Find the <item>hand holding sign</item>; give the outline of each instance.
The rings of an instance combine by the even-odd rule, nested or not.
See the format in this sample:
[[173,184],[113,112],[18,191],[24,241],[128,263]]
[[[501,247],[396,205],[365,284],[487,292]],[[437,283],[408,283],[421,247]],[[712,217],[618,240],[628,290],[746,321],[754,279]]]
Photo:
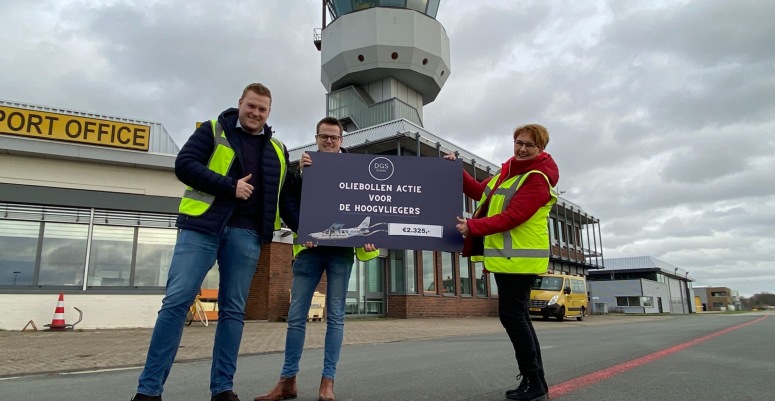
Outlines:
[[456,216],[458,223],[456,226],[457,230],[461,234],[463,238],[465,238],[470,234],[470,230],[468,226],[467,219]]

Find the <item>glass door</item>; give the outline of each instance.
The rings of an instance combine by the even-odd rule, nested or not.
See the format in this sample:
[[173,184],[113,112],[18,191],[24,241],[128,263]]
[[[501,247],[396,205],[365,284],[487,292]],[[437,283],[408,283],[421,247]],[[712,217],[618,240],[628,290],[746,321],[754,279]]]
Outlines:
[[385,280],[385,265],[384,258],[376,258],[366,262],[356,261],[350,278],[346,303],[346,314],[353,315],[384,315],[385,294],[384,290]]

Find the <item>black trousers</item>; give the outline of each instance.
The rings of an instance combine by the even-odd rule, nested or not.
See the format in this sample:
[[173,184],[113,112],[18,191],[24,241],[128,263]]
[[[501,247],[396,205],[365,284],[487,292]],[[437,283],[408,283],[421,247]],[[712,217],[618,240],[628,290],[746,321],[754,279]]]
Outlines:
[[495,273],[494,277],[498,287],[499,305],[499,314],[500,320],[508,335],[513,346],[520,374],[525,375],[537,374],[543,378],[544,374],[539,342],[529,315],[529,299],[532,285],[537,275],[509,274]]

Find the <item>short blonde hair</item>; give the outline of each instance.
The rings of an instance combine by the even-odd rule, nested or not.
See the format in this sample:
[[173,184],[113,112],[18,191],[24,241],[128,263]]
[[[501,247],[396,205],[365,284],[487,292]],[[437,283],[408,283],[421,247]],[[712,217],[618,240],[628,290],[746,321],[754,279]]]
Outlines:
[[528,125],[521,126],[514,129],[513,135],[513,139],[516,140],[517,136],[522,133],[527,133],[531,135],[534,142],[540,149],[545,149],[549,142],[549,135],[548,131],[544,126],[537,124],[526,124]]
[[240,99],[241,101],[249,91],[253,92],[260,96],[264,96],[269,98],[271,103],[272,96],[270,91],[267,87],[260,83],[252,83],[247,86],[243,91],[243,93]]

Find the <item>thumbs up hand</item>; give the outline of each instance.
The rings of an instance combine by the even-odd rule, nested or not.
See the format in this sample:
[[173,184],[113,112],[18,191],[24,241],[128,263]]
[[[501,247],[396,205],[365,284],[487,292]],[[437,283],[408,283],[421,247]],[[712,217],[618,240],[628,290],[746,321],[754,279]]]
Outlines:
[[239,199],[247,200],[252,194],[254,187],[247,182],[252,178],[252,174],[248,174],[248,175],[238,180],[236,186],[235,197]]

